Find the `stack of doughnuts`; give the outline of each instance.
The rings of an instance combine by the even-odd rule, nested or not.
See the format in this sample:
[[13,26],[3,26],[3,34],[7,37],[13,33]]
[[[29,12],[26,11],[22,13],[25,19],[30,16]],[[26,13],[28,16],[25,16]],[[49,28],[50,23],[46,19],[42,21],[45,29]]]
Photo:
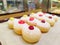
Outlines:
[[25,15],[18,19],[14,18],[11,17],[8,21],[8,25],[10,29],[13,29],[16,34],[21,35],[22,35],[23,39],[27,42],[32,43],[38,42],[40,40],[41,36],[42,33],[46,33],[49,32],[50,29],[53,25],[54,27],[54,25],[58,20],[58,16],[46,13],[40,12],[36,12],[38,13],[31,13],[30,16]]
[[[25,17],[25,20],[27,24],[35,26],[39,28],[40,30],[41,28],[41,32],[48,32],[51,26],[50,25],[47,21],[43,20],[39,20],[33,17],[27,17],[29,16]],[[22,17],[21,19],[23,19]]]

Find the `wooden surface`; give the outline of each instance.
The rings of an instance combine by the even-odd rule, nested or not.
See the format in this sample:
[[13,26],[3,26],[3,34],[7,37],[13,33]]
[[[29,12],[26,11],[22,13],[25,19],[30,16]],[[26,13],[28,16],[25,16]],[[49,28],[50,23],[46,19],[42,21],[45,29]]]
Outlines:
[[0,16],[0,20],[2,20],[12,17],[18,17],[22,16],[26,14],[31,14],[29,13],[41,11],[41,9],[37,9],[37,10],[28,11],[28,12],[17,13],[13,14],[9,14],[2,16]]
[[0,23],[0,40],[2,43],[2,45],[60,45],[60,18],[59,21],[55,23],[54,27],[51,28],[48,33],[42,33],[42,37],[41,37],[40,41],[34,44],[30,44],[26,42],[22,39],[22,36],[20,36],[14,33],[14,31],[8,28],[7,22],[3,23]]

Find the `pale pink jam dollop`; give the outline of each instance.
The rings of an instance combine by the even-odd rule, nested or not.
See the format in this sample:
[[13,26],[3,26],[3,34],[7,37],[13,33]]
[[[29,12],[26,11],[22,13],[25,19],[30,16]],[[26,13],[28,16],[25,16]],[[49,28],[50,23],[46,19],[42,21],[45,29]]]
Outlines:
[[32,21],[34,20],[34,17],[30,17],[29,20]]
[[53,13],[52,16],[55,16]]
[[44,15],[40,14],[38,15],[41,17]]
[[52,16],[47,17],[50,19],[52,19]]

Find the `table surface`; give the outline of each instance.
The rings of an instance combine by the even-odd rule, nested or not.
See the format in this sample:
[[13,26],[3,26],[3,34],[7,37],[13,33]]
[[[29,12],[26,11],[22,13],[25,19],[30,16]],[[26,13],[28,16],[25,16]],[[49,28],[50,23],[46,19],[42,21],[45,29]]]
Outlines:
[[22,36],[20,36],[14,33],[14,31],[8,28],[7,22],[1,23],[0,24],[0,40],[2,43],[2,45],[60,45],[60,20],[59,18],[58,22],[55,23],[54,27],[51,27],[51,28],[48,33],[42,33],[42,37],[41,37],[40,41],[34,44],[30,44],[26,42],[22,39]]

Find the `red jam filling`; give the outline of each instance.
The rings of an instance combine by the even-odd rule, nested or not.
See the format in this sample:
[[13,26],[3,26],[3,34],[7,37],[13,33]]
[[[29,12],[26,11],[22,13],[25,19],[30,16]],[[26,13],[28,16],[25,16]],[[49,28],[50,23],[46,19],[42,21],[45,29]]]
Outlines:
[[39,14],[40,17],[44,15],[40,14]]
[[42,23],[45,23],[45,20],[41,20]]
[[49,16],[50,19],[52,19],[52,16]]
[[55,16],[53,13],[52,16]]
[[46,14],[46,12],[43,12],[43,14]]
[[19,24],[24,24],[26,22],[23,20],[18,21]]
[[33,26],[29,26],[29,29],[32,30],[35,28]]
[[32,21],[34,20],[34,17],[30,17],[29,20]]

